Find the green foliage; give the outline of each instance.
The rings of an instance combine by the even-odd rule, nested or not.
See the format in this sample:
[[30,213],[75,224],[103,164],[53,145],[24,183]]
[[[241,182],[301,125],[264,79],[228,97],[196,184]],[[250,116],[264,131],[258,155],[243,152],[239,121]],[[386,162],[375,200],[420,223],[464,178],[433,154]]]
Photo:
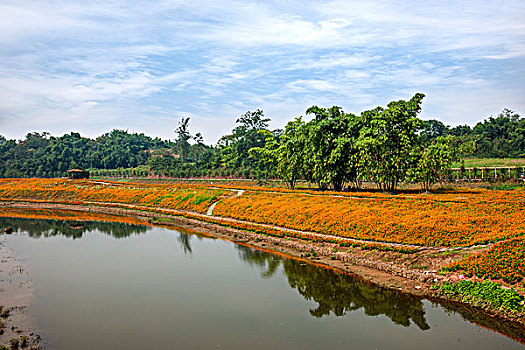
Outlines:
[[513,183],[515,184],[492,184],[485,187],[486,188],[492,190],[506,191],[523,189],[525,188],[524,184],[519,184]]
[[218,197],[218,195],[216,194],[202,194],[204,195],[200,195],[196,196],[194,200],[193,199],[193,204],[196,205],[200,204],[204,202],[208,202],[211,203],[215,201]]
[[[508,109],[504,109],[496,118],[492,116],[478,123],[472,128],[467,125],[461,125],[451,128],[436,120],[431,120],[423,122],[423,127],[420,134],[422,138],[426,143],[430,143],[438,137],[450,135],[454,137],[454,145],[458,145],[470,141],[475,141],[477,147],[472,153],[478,157],[495,158],[516,158],[525,156],[525,119],[521,118],[518,114]],[[478,164],[480,167],[485,165]]]
[[429,145],[424,146],[415,152],[417,161],[416,166],[408,173],[411,180],[422,183],[424,189],[428,191],[431,185],[437,181],[438,177],[444,173],[451,165],[455,161],[459,161],[462,154],[467,153],[473,148],[473,143],[467,143],[459,147],[452,147],[452,136],[443,137],[439,136]]
[[300,116],[292,121],[288,122],[281,138],[281,142],[278,149],[277,161],[277,165],[276,169],[279,176],[287,182],[289,188],[293,189],[298,179],[302,176],[305,153],[305,138],[302,136],[302,132],[305,127],[305,124]]
[[258,109],[254,112],[249,111],[236,120],[239,125],[232,130],[232,134],[221,137],[218,143],[220,150],[222,165],[228,168],[249,168],[255,166],[254,159],[249,157],[249,150],[253,148],[264,148],[266,137],[264,133],[260,133],[261,130],[267,130],[270,119],[265,118],[262,110]]
[[150,155],[149,150],[167,148],[169,144],[159,139],[153,139],[143,134],[133,134],[120,130],[115,130],[103,135],[95,140],[81,137],[77,132],[54,138],[47,133],[28,133],[24,140],[18,142],[10,140],[0,145],[0,177],[21,177],[25,176],[38,177],[52,177],[65,176],[67,170],[73,167],[107,169],[130,168],[146,163]]
[[[504,166],[513,167],[521,167],[525,165],[525,158],[520,159],[518,158],[483,158],[471,157],[467,157],[463,159],[465,167],[475,168],[488,167],[506,167]],[[461,166],[461,162],[456,162],[452,164],[453,169]],[[480,169],[477,170],[480,172]]]
[[186,118],[182,118],[175,132],[177,136],[175,142],[175,144],[182,162],[185,162],[189,152],[190,148],[189,140],[192,138],[189,132],[189,123],[190,117]]
[[504,289],[498,284],[490,281],[484,282],[473,282],[464,280],[457,283],[452,283],[446,282],[442,284],[440,290],[444,294],[459,297],[465,302],[469,302],[478,305],[486,303],[495,308],[503,308],[521,312],[521,311],[525,311],[525,309],[522,303],[525,297],[519,295],[519,293],[511,289]]
[[360,119],[354,115],[345,113],[340,107],[335,106],[328,109],[312,106],[305,113],[312,114],[316,117],[301,128],[302,132],[304,155],[304,173],[305,179],[318,184],[320,188],[327,188],[330,183],[335,190],[341,190],[344,184],[348,182],[356,183],[359,178],[357,141],[361,130]]
[[[327,108],[312,106],[305,113],[314,117],[307,123],[300,117],[289,122],[283,130],[268,130],[270,119],[265,118],[262,110],[248,111],[236,120],[237,124],[229,135],[222,136],[215,147],[205,145],[201,133],[192,135],[189,130],[189,118],[182,118],[177,128],[175,141],[171,142],[121,130],[113,130],[95,139],[83,138],[77,132],[54,138],[48,133],[29,133],[21,141],[9,140],[0,135],[0,177],[64,177],[70,168],[85,168],[94,176],[143,177],[151,175],[184,178],[196,177],[265,178],[280,177],[292,190],[300,179],[318,184],[319,188],[340,190],[347,186],[359,188],[362,181],[374,181],[383,191],[394,192],[401,181],[420,182],[427,191],[441,174],[448,175],[449,167],[466,167],[459,159],[466,156],[502,157],[525,157],[525,119],[505,108],[497,117],[491,117],[472,128],[466,125],[450,127],[437,120],[422,121],[417,116],[421,109],[423,94],[417,93],[409,100],[392,101],[387,106],[365,111],[358,115],[346,113],[338,106]],[[519,168],[512,177],[519,178],[523,171]],[[483,162],[475,163],[471,158],[468,164],[484,166]]]
[[373,181],[377,183],[380,189],[392,192],[396,189],[399,182],[404,179],[405,175],[415,164],[419,141],[417,133],[421,125],[421,121],[417,116],[421,109],[421,105],[424,95],[418,92],[410,101],[394,101],[389,103],[386,110],[380,107],[362,113],[361,116],[363,125],[358,142],[360,153],[360,160],[367,173]]

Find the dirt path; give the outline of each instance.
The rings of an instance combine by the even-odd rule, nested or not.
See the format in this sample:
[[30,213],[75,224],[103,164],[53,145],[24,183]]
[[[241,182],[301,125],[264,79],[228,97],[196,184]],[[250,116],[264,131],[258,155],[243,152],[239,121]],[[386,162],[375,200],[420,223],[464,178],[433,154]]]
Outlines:
[[[208,209],[206,215],[210,216],[214,216],[213,213],[213,211],[215,207],[220,201],[215,201],[217,202],[212,203]],[[231,191],[236,192],[236,195],[232,196],[233,197],[237,197],[242,195],[245,191],[245,190],[232,189],[228,189]],[[217,189],[219,188],[215,188],[213,189]]]

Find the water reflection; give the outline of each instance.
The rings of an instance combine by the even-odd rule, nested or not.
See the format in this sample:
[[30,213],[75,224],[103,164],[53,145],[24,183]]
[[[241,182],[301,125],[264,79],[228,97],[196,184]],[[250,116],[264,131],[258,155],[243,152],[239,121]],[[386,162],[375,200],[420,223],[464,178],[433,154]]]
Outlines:
[[[125,223],[91,221],[40,219],[10,218],[0,217],[0,227],[11,227],[14,232],[26,232],[30,238],[44,238],[58,236],[63,236],[74,239],[80,239],[85,234],[96,231],[106,234],[118,239],[128,237],[135,234],[143,234],[150,230],[152,227]],[[184,253],[190,256],[193,252],[190,242],[192,237],[196,237],[200,240],[204,236],[182,229],[178,229],[179,233],[177,239],[181,246]]]
[[279,256],[262,251],[239,245],[236,245],[238,252],[239,257],[242,261],[251,266],[257,267],[261,269],[261,278],[267,279],[273,276],[276,272],[281,264],[282,259]]
[[486,313],[481,310],[463,304],[441,300],[439,305],[450,314],[456,313],[461,315],[463,319],[485,328],[490,329],[505,335],[521,343],[525,344],[525,330],[523,325],[517,322],[510,321],[492,317],[488,317]]
[[[406,327],[413,323],[421,330],[431,329],[425,317],[425,309],[421,299],[401,292],[381,288],[357,278],[325,268],[240,245],[234,245],[242,262],[259,270],[262,278],[268,279],[282,271],[290,287],[298,292],[304,299],[316,302],[317,306],[308,311],[311,316],[319,319],[330,315],[341,316],[360,309],[368,316],[384,315],[396,324]],[[14,231],[25,232],[32,238],[42,238],[60,236],[77,239],[92,231],[98,231],[118,239],[146,233],[151,227],[127,223],[88,221],[31,219],[0,217],[0,228],[11,226]],[[525,339],[523,326],[516,323],[501,321],[464,305],[441,303],[445,310],[460,314],[464,319],[505,334],[523,343]],[[201,240],[204,236],[192,231],[177,229],[174,233],[183,253],[191,256],[200,245],[193,244],[195,239]]]
[[39,219],[39,220],[19,218],[8,218],[2,217],[0,220],[0,227],[11,227],[14,232],[26,232],[32,238],[43,238],[57,236],[63,236],[74,239],[82,238],[84,234],[94,231],[98,231],[116,238],[124,238],[134,234],[142,234],[147,232],[151,227],[125,223],[107,222],[94,222],[70,220],[51,220]]
[[426,330],[430,328],[425,318],[425,312],[421,299],[407,294],[387,289],[383,289],[359,279],[327,269],[292,259],[281,259],[273,254],[243,246],[237,246],[240,258],[249,264],[260,267],[262,277],[269,278],[276,272],[281,264],[290,286],[298,291],[305,299],[317,302],[319,306],[310,310],[310,314],[318,319],[331,313],[337,316],[342,316],[349,312],[361,309],[369,316],[384,315],[397,324],[407,327],[413,322],[422,330]]
[[[243,246],[236,245],[240,259],[247,264],[260,268],[262,278],[270,278],[282,267],[291,288],[296,289],[305,299],[317,302],[319,306],[309,311],[312,316],[318,318],[332,314],[342,316],[349,312],[363,309],[366,315],[374,316],[379,315],[385,315],[398,325],[409,326],[411,321],[423,330],[429,329],[429,324],[425,321],[423,303],[419,298],[387,289],[383,289],[357,278],[292,259],[282,258],[277,255]],[[0,218],[0,227],[10,226],[17,232],[27,232],[30,237],[35,238],[53,237],[59,235],[75,239],[81,238],[85,234],[93,231],[97,231],[110,235],[115,238],[124,238],[134,234],[142,234],[151,229],[150,227],[124,223],[108,222],[95,222],[60,220],[38,220],[18,218]],[[183,231],[178,234],[177,239],[184,253],[191,255],[193,251],[191,241],[194,236],[202,240],[200,235],[189,234]]]
[[186,234],[180,233],[177,239],[180,243],[183,250],[185,254],[190,255],[193,253],[190,242],[192,236],[188,234]]

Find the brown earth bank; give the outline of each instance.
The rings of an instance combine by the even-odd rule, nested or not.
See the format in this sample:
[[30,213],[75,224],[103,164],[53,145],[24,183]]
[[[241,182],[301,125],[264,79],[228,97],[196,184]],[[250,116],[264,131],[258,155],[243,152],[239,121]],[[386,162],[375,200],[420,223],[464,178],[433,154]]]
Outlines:
[[68,204],[44,202],[34,203],[27,201],[4,200],[0,202],[0,208],[29,209],[45,209],[75,211],[108,214],[136,218],[150,224],[182,229],[219,238],[258,249],[284,255],[338,271],[338,272],[351,274],[382,287],[393,289],[419,296],[445,305],[452,310],[457,311],[466,319],[483,326],[502,333],[525,344],[525,315],[492,308],[488,306],[474,307],[446,297],[432,287],[443,282],[455,282],[465,278],[461,274],[448,273],[444,275],[439,273],[441,267],[474,251],[480,251],[489,247],[477,247],[453,249],[447,248],[427,248],[411,254],[388,251],[365,250],[360,247],[344,247],[331,243],[319,243],[287,237],[281,238],[254,233],[189,218],[141,210],[80,204]]

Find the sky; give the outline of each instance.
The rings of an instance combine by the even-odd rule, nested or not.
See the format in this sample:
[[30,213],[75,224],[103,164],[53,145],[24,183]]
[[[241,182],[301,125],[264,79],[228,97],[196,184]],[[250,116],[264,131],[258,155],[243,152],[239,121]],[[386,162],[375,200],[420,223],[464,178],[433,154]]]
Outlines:
[[56,136],[74,131],[88,137],[95,137],[116,128],[168,139],[175,139],[174,131],[181,117],[190,117],[190,132],[202,132],[206,143],[213,144],[235,126],[236,119],[247,111],[262,109],[271,122],[270,128],[280,128],[313,105],[328,107],[336,105],[354,114],[401,99],[408,100],[418,91],[425,94],[421,119],[439,119],[447,125],[474,124],[507,108],[525,114],[525,1],[307,1],[236,1],[232,0],[134,1],[41,1],[1,0],[0,10],[0,134],[10,139],[21,139],[29,132],[49,132]]

